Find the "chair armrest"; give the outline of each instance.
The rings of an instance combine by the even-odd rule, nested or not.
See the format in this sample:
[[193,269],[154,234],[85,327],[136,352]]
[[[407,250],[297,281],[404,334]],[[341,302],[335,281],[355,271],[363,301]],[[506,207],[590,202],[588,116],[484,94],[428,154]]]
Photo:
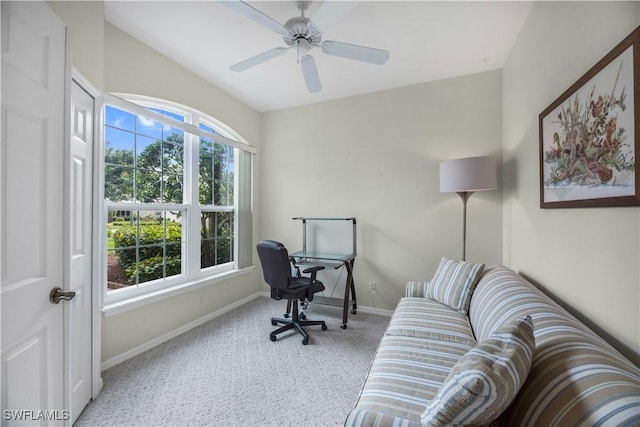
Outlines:
[[322,266],[312,266],[302,271],[306,274],[311,273],[311,277],[312,281],[315,281],[316,279],[317,272],[324,269],[326,267]]
[[427,281],[407,281],[405,288],[405,297],[427,297],[427,289],[429,282]]

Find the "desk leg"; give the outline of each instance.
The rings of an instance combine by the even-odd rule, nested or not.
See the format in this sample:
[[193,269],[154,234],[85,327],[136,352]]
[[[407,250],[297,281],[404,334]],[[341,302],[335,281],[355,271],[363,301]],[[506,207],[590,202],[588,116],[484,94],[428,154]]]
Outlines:
[[[353,277],[353,273],[352,272],[351,279],[351,288],[352,308],[352,314],[356,314],[357,306],[357,302],[355,288],[355,281]],[[355,262],[355,259],[350,262],[351,266],[351,270],[353,271],[353,267]]]
[[343,322],[341,326],[342,329],[346,329],[347,325],[348,318],[349,304],[349,297],[351,293],[353,301],[353,308],[352,313],[355,314],[357,307],[355,296],[355,287],[353,277],[353,267],[354,261],[353,260],[344,263],[345,267],[347,270],[347,278],[345,286],[345,290],[343,310]]

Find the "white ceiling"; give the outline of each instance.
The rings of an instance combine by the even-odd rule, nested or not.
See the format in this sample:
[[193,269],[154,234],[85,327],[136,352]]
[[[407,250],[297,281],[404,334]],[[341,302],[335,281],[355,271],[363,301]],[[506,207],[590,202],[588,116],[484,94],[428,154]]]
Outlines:
[[[374,65],[327,55],[317,48],[310,52],[315,58],[323,88],[320,93],[308,93],[293,49],[282,56],[243,72],[234,72],[229,69],[231,65],[275,47],[286,47],[281,36],[215,1],[108,1],[104,3],[106,20],[199,75],[260,112],[270,111],[474,73],[502,68],[532,5],[532,1],[361,1],[336,24],[323,32],[323,40],[332,40],[389,50],[391,59],[384,65]],[[300,15],[295,1],[250,1],[252,6],[283,24],[290,18]],[[313,2],[305,14],[311,18],[321,2]]]

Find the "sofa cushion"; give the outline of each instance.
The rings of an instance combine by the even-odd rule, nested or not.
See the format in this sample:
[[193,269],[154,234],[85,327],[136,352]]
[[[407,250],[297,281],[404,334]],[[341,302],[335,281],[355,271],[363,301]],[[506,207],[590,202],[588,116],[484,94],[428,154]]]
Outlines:
[[347,419],[345,422],[345,427],[379,426],[410,427],[422,427],[419,421],[400,417],[390,414],[378,412],[370,409],[362,409],[356,408],[349,414]]
[[416,298],[406,297],[401,299],[387,329],[387,335],[406,336],[462,343],[473,346],[476,344],[468,317],[462,314],[446,305],[427,298]]
[[480,343],[463,356],[453,368],[432,401],[426,408],[421,418],[422,424],[428,426],[459,425],[477,425],[492,422],[506,409],[518,392],[529,372],[535,344],[532,319],[528,316],[499,329],[486,340]]
[[405,286],[405,297],[426,297],[427,293],[427,290],[429,283],[428,281],[408,281]]
[[504,266],[493,266],[486,271],[474,292],[469,311],[470,319],[476,338],[481,342],[509,321],[528,315],[532,317],[535,327],[536,348],[530,374],[515,400],[500,418],[503,426],[535,425],[557,427],[580,425],[640,425],[640,369],[618,352],[613,347],[529,282],[512,270]]
[[420,424],[420,415],[428,403],[434,396],[451,369],[456,363],[472,346],[466,344],[441,341],[426,340],[412,337],[384,335],[362,390],[355,409],[348,417],[346,425],[357,425],[364,419],[370,419],[364,411],[373,411],[375,418],[382,414]]
[[461,261],[453,261],[443,256],[434,275],[427,287],[427,297],[435,300],[447,305],[461,313],[466,314],[469,308],[472,293],[480,278],[484,268],[484,264],[472,263]]

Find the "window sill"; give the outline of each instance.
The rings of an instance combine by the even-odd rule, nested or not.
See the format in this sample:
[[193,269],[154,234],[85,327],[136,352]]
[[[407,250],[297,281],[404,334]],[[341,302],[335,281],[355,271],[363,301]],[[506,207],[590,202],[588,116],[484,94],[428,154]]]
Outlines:
[[107,304],[102,309],[102,313],[104,317],[109,317],[162,300],[171,297],[195,290],[209,285],[247,274],[253,271],[255,267],[251,266],[240,270],[233,270],[219,274],[215,276],[203,278],[156,291],[139,295],[123,300]]

